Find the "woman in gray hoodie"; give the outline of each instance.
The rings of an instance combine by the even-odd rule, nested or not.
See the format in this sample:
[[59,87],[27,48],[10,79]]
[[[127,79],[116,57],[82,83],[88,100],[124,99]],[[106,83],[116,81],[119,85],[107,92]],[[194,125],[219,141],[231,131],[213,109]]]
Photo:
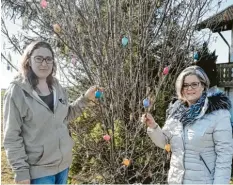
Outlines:
[[[90,101],[95,101],[95,92],[98,87],[91,87],[87,92],[70,105],[68,99],[66,92],[55,78],[56,66],[54,59],[54,53],[51,47],[47,42],[37,41],[32,43],[26,48],[22,57],[20,74],[10,85],[5,95],[4,102],[4,135],[3,142],[6,152],[8,160],[15,174],[15,182],[21,184],[66,184],[68,176],[68,169],[72,162],[72,148],[74,144],[67,127],[68,122],[74,119],[82,114],[82,110],[87,106]],[[98,88],[102,91],[104,89]]]
[[168,184],[229,184],[231,173],[231,167],[233,152],[232,127],[230,121],[230,115],[229,111],[230,107],[230,101],[222,92],[208,93],[209,79],[203,70],[197,66],[192,66],[183,70],[176,81],[176,91],[178,96],[178,100],[172,103],[167,111],[167,118],[162,130],[158,125],[150,114],[144,114],[142,117],[142,121],[146,123],[148,126],[147,132],[154,143],[159,147],[163,149],[170,145],[172,154],[171,155],[170,167],[168,175]]

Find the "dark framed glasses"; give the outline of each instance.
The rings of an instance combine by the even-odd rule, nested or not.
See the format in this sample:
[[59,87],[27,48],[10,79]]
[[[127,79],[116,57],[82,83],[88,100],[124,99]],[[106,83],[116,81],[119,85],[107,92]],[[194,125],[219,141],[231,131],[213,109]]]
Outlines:
[[184,83],[183,85],[183,89],[188,90],[190,86],[192,89],[195,89],[199,87],[200,82],[194,82],[190,84]]
[[46,61],[47,64],[53,64],[54,60],[52,57],[45,57],[45,58],[41,56],[34,56],[34,59],[35,63],[42,64],[43,61]]

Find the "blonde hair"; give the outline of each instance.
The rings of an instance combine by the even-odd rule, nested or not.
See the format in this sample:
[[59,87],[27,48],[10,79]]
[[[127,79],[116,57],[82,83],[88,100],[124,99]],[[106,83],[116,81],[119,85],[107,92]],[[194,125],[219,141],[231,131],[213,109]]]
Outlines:
[[176,88],[176,92],[179,100],[185,100],[182,94],[183,85],[185,77],[191,75],[195,75],[199,79],[201,83],[204,87],[205,91],[208,90],[210,83],[208,76],[206,74],[202,68],[198,66],[192,66],[183,70],[178,77],[175,84]]
[[[54,53],[49,43],[42,41],[33,41],[32,43],[27,46],[22,56],[20,63],[20,74],[23,78],[25,80],[26,78],[35,90],[37,83],[38,85],[38,78],[34,72],[33,71],[30,65],[30,58],[34,51],[35,50],[41,47],[49,49],[51,51],[53,59],[54,60]],[[55,76],[57,67],[55,62],[54,62],[51,74],[47,77],[47,82],[49,87],[51,88],[54,81],[53,75],[54,76]]]

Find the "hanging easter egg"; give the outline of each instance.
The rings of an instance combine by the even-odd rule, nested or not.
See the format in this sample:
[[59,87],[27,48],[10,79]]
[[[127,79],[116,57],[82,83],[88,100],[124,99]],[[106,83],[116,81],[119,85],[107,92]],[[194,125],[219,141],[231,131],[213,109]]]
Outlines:
[[108,141],[112,138],[107,134],[103,136],[103,139],[106,141]]
[[127,46],[128,42],[128,39],[125,35],[122,39],[122,44],[124,47]]
[[73,57],[71,60],[71,63],[75,66],[77,62],[76,60],[77,59]]
[[130,121],[132,121],[134,116],[132,115],[134,114],[130,113]]
[[150,106],[150,102],[148,98],[147,98],[143,100],[143,105],[146,109],[147,108]]
[[163,70],[163,75],[167,75],[169,72],[169,67],[165,67]]
[[95,98],[100,99],[102,95],[102,92],[99,90],[98,89],[95,93]]
[[66,44],[65,46],[64,51],[65,54],[68,54],[69,48]]
[[48,4],[46,0],[41,0],[40,4],[42,8],[46,8]]
[[7,66],[7,70],[10,70],[10,66],[8,64]]
[[170,144],[166,144],[164,149],[168,152],[172,151],[171,150],[171,145]]
[[130,164],[130,160],[125,158],[124,157],[122,164],[126,166],[129,166]]
[[161,4],[160,0],[157,0],[156,5],[157,9],[158,8],[162,5]]
[[54,32],[58,34],[61,32],[61,28],[59,24],[54,24],[53,27]]
[[194,60],[198,60],[199,58],[198,53],[196,51],[194,54]]

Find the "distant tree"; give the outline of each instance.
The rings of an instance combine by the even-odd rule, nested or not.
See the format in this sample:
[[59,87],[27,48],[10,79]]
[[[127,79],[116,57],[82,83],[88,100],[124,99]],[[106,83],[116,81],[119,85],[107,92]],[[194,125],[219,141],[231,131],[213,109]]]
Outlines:
[[202,48],[198,49],[197,52],[199,58],[198,60],[194,62],[194,64],[200,66],[206,73],[210,81],[210,87],[216,86],[217,84],[217,76],[216,61],[218,56],[216,56],[215,51],[211,52],[209,51],[208,47],[208,43],[204,42]]

